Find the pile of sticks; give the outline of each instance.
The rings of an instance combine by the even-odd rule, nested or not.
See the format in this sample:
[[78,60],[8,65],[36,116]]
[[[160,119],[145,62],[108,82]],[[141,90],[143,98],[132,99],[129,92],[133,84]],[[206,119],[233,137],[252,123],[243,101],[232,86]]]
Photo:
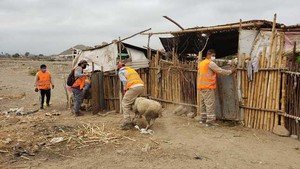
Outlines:
[[[271,43],[269,49],[269,55],[267,56],[267,50],[268,49],[264,48],[262,54],[259,58],[259,71],[253,74],[253,80],[249,81],[247,76],[247,72],[244,68],[244,65],[242,65],[241,72],[243,106],[244,110],[244,118],[245,126],[252,128],[261,129],[272,131],[274,126],[279,124],[279,119],[278,112],[285,112],[285,88],[286,76],[281,73],[281,69],[286,63],[286,59],[283,54],[283,46],[284,34],[278,33],[273,29]],[[282,115],[280,122],[280,124],[284,124],[284,118]],[[241,57],[243,64],[245,61],[245,54]],[[279,50],[277,50],[277,46],[279,46]]]

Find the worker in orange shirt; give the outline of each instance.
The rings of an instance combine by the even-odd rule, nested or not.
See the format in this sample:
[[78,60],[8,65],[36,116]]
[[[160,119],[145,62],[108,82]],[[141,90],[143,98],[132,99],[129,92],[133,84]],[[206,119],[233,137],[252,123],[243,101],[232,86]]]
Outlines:
[[44,64],[43,63],[40,67],[40,70],[36,73],[34,87],[35,85],[35,91],[38,92],[39,90],[40,98],[40,109],[43,109],[44,101],[45,95],[46,97],[46,104],[49,108],[50,104],[51,90],[51,88],[54,89],[54,86],[52,78],[50,72],[46,69],[46,65]]
[[224,75],[222,76],[227,76],[237,71],[234,67],[230,70],[225,70],[216,65],[214,62],[216,55],[216,54],[215,50],[211,49],[210,48],[207,52],[206,58],[198,64],[198,73],[197,86],[197,90],[200,90],[201,99],[200,100],[200,112],[201,110],[200,119],[201,117],[200,122],[202,124],[206,124],[206,126],[214,126],[218,124],[215,122],[216,118],[215,111],[215,99],[216,79],[216,75],[219,74]]
[[144,83],[137,72],[133,69],[129,67],[125,66],[126,65],[122,63],[118,63],[117,66],[119,77],[123,85],[124,96],[122,102],[123,116],[124,118],[122,123],[121,124],[121,129],[129,129],[133,127],[132,119],[130,118],[130,114],[132,114],[131,108],[135,101],[137,97],[141,95],[144,91]]
[[87,69],[85,68],[89,65],[87,61],[85,60],[81,60],[75,68],[74,71],[74,75],[76,79],[76,80],[72,86],[71,86],[74,97],[74,110],[75,116],[80,116],[85,115],[79,111],[81,103],[82,103],[83,99],[83,88],[84,90],[86,76],[89,76],[89,73],[83,73],[83,69]]

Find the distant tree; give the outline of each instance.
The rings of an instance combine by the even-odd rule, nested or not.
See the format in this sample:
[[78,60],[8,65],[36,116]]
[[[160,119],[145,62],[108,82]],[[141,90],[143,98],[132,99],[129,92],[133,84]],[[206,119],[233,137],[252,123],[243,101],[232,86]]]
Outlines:
[[40,57],[41,57],[45,56],[42,54],[37,55]]
[[12,54],[12,57],[17,58],[21,56],[17,53],[16,52],[13,56]]
[[25,55],[27,57],[31,54],[28,52],[26,52]]

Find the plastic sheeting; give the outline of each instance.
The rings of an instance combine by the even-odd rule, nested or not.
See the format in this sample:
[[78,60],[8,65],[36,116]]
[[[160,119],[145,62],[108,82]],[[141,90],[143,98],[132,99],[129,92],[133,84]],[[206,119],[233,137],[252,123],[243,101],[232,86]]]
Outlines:
[[254,30],[241,30],[239,34],[239,53],[241,54],[245,53],[246,57],[251,55],[250,54],[255,40],[255,39],[257,36],[259,32],[260,31]]
[[294,47],[294,43],[296,42],[296,49],[299,49],[300,47],[300,32],[286,32],[285,35],[285,43],[284,50],[286,53],[291,52],[292,52]]
[[[85,70],[85,71],[90,72],[92,71],[92,62],[94,62],[94,70],[101,70],[101,66],[103,66],[103,72],[115,70],[116,68],[116,63],[118,55],[118,48],[117,44],[112,44],[102,48],[91,50],[86,51],[82,51],[74,60],[74,61],[73,65],[77,65],[79,61],[84,59],[85,60],[89,63],[89,65]],[[148,67],[148,60],[143,52],[135,49],[130,48],[126,48],[128,52],[130,58],[127,60],[131,61],[125,64],[129,66],[130,66],[134,69],[143,68]]]

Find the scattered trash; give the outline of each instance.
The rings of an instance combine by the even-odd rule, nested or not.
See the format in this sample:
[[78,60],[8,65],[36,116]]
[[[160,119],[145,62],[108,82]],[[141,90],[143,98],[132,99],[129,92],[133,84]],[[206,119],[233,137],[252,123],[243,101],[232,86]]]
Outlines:
[[8,138],[7,138],[4,140],[1,141],[5,144],[8,144],[12,142],[12,139]]
[[199,160],[203,160],[203,157],[200,156],[195,153],[193,154],[195,154],[194,159]]
[[46,114],[45,112],[45,116],[52,116],[52,114],[47,112]]
[[146,130],[145,128],[141,128],[141,130],[138,125],[134,125],[136,126],[134,127],[140,131],[140,133],[145,134],[151,134],[152,135],[153,134],[153,130],[150,129]]
[[20,107],[22,108],[17,109],[15,113],[17,114],[15,115],[24,115],[24,107]]
[[52,113],[48,113],[50,112],[45,113],[45,116],[59,116],[60,114],[61,113],[55,111]]
[[3,115],[7,116],[12,113],[13,114],[18,115],[16,116],[20,116],[32,114],[38,112],[38,110],[33,110],[26,112],[24,112],[24,107],[20,107],[22,108],[10,108],[9,111],[7,111],[3,112]]
[[8,153],[9,151],[4,150],[0,150],[0,153]]
[[15,150],[14,155],[17,157],[21,157],[27,159],[29,158],[25,157],[24,156],[24,155],[33,156],[34,156],[36,155],[28,151],[21,147],[14,147],[14,152]]
[[64,138],[62,137],[54,137],[56,138],[52,138],[50,142],[52,144],[54,144],[64,141]]

